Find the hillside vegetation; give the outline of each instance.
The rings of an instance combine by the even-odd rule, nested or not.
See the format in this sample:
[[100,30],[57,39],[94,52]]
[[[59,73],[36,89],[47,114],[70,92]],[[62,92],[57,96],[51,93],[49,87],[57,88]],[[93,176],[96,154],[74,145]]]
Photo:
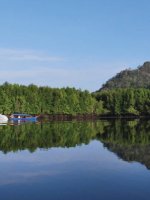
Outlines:
[[115,76],[110,79],[104,84],[100,90],[105,90],[119,88],[150,88],[150,62],[146,62],[141,66],[140,66],[136,69],[133,70],[129,69],[124,70],[119,73]]
[[93,94],[98,101],[102,101],[103,102],[103,106],[105,110],[105,114],[112,115],[150,115],[150,62],[145,62],[142,67],[141,65],[136,69],[132,70],[128,69],[123,71],[119,73],[114,77],[107,81],[102,87],[102,88]]

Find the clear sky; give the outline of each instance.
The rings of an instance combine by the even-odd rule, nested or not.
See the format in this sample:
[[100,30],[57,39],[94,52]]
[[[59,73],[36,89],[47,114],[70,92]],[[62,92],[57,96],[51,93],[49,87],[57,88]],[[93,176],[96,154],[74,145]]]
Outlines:
[[121,70],[129,67],[134,68],[146,61],[150,60],[150,0],[0,0],[0,83],[7,81],[11,83],[28,84],[33,83],[39,85],[47,85],[51,87],[74,87],[94,91],[100,88],[103,83]]

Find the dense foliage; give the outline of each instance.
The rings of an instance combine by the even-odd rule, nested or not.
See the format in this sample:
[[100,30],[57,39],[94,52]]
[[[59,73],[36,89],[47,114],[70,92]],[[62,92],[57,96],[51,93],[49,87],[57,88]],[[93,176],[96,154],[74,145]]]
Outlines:
[[78,90],[74,88],[62,88],[62,89],[46,87],[36,87],[38,86],[32,84],[28,86],[25,86],[16,84],[12,84],[4,83],[4,84],[0,86],[0,113],[9,114],[9,113],[18,112],[34,114],[41,114],[39,113],[48,114],[60,114],[58,113],[65,114],[70,114],[77,115],[75,114],[98,113],[103,113],[103,108],[102,103],[100,100],[99,102],[94,98],[92,96],[88,91],[84,91]]
[[112,78],[107,81],[102,87],[100,90],[105,90],[117,88],[150,88],[150,62],[146,62],[142,65],[144,66],[139,66],[138,68],[133,70],[129,69],[122,71]]
[[107,114],[116,115],[150,115],[150,90],[148,89],[115,89],[111,90],[103,90],[94,94],[97,100],[103,101],[104,109],[107,110]]
[[62,88],[62,89],[46,87],[38,87],[34,85],[25,86],[16,84],[10,84],[6,83],[0,86],[0,113],[9,114],[14,112],[18,112],[34,114],[72,114],[72,115],[93,113],[98,114],[123,115],[150,115],[150,89],[132,89],[120,89],[104,90],[91,94],[87,91],[83,91],[72,88]]

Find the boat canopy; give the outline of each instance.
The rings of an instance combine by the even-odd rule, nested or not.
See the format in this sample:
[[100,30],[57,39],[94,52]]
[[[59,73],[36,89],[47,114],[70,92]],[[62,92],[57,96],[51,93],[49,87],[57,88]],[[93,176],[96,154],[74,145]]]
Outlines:
[[27,117],[32,115],[27,114],[25,114],[19,113],[21,114],[17,113],[11,114],[14,116],[20,116],[24,117],[22,116]]

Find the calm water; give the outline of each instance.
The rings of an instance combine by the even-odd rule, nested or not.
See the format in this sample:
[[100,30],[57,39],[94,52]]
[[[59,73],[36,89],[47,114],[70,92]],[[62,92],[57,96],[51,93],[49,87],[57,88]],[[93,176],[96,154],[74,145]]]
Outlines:
[[8,200],[12,199],[19,200],[51,200],[106,200],[110,199],[125,200],[150,200],[150,121],[141,121],[135,120],[133,121],[117,120],[115,121],[77,122],[65,122],[29,123],[25,123],[17,125],[9,124],[5,126],[0,126],[0,195],[2,200]]

